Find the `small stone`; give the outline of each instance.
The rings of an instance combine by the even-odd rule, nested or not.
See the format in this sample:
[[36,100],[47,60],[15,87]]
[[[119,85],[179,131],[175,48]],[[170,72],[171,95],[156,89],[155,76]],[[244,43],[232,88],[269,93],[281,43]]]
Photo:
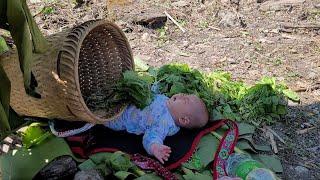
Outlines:
[[302,14],[298,16],[298,20],[304,21],[305,19],[306,21],[309,15],[309,13],[307,12],[303,12]]
[[268,1],[266,0],[257,0],[257,3],[262,3]]
[[314,6],[314,7],[320,9],[320,3],[315,5]]
[[237,64],[237,61],[236,60],[232,58],[228,58],[228,62],[231,64]]
[[83,21],[87,21],[92,20],[94,19],[93,15],[89,14],[85,15],[82,19]]
[[309,170],[306,168],[302,166],[296,166],[294,169],[296,173],[297,176],[298,174],[298,178],[299,177],[303,178],[301,177],[306,177],[310,175]]
[[240,0],[230,0],[230,3],[235,5],[239,6],[240,2]]
[[275,0],[270,0],[272,1],[267,1],[261,4],[259,10],[264,11],[275,11],[286,10],[291,7],[302,5],[305,1],[306,0],[283,0],[279,1]]
[[224,4],[228,4],[229,2],[229,0],[221,0],[221,3]]
[[221,11],[223,12],[219,12],[218,15],[221,19],[219,23],[219,26],[226,27],[231,27],[244,26],[241,24],[243,24],[242,20],[239,15],[236,14],[230,11]]
[[311,72],[307,75],[309,79],[314,80],[318,77],[318,74],[312,71],[313,72]]
[[157,29],[155,28],[160,28],[164,26],[167,20],[167,16],[163,13],[160,13],[158,9],[157,11],[145,10],[147,11],[142,11],[142,12],[136,15],[132,21],[134,24],[138,24],[144,26],[148,28]]
[[309,151],[311,151],[315,153],[320,153],[320,145],[317,146],[309,148],[306,149]]
[[191,3],[189,3],[185,1],[181,0],[181,1],[174,2],[173,1],[172,6],[179,7],[184,7],[189,5]]
[[10,148],[9,145],[5,144],[3,144],[2,146],[2,150],[5,154],[6,153],[8,152]]
[[96,170],[94,169],[89,169],[91,170],[86,170],[77,172],[74,177],[74,180],[104,180],[103,176]]
[[37,3],[41,3],[41,0],[30,0],[30,3],[34,3],[32,4]]
[[10,143],[10,145],[13,141],[14,140],[10,137],[6,137],[4,140],[4,142]]
[[240,0],[221,0],[221,3],[225,5],[235,5],[239,6],[240,2]]
[[63,179],[69,179],[73,177],[77,171],[77,165],[76,163],[71,156],[65,155],[55,158],[53,161],[50,162],[44,167],[35,175],[34,179],[58,179],[63,177]]
[[189,42],[187,41],[183,41],[182,44],[183,47],[188,47],[189,46]]
[[151,38],[149,34],[150,33],[144,33],[141,38],[143,41],[147,42],[151,40]]
[[299,104],[299,103],[291,101],[292,100],[288,100],[288,106],[298,106]]

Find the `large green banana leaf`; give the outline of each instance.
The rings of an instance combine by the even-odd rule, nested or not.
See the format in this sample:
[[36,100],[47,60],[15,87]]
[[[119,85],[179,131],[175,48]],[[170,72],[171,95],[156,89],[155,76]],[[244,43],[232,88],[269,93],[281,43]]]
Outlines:
[[0,179],[32,179],[37,173],[40,170],[48,163],[55,158],[62,155],[69,155],[73,156],[73,155],[67,144],[63,138],[59,138],[54,136],[52,136],[44,142],[39,145],[33,147],[29,149],[21,148],[10,151],[6,154],[0,156]]

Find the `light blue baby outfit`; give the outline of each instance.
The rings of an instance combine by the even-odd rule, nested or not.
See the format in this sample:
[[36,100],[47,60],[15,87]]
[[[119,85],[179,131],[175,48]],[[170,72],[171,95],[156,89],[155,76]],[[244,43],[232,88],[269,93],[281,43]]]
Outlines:
[[163,144],[164,139],[168,136],[172,136],[178,132],[180,128],[176,125],[171,115],[167,106],[166,102],[169,98],[164,95],[156,94],[151,104],[142,110],[138,109],[136,106],[132,105],[128,106],[124,112],[119,118],[112,121],[107,121],[104,125],[112,129],[117,131],[121,130],[125,130],[130,133],[136,134],[138,135],[143,134],[143,145],[146,151],[151,155],[151,145],[154,143]]
[[[114,120],[106,122],[104,125],[107,127],[116,131],[125,130],[130,133],[136,134],[138,135],[143,134],[143,145],[146,151],[151,155],[151,145],[154,143],[162,144],[166,136],[171,136],[177,133],[181,129],[175,123],[171,115],[167,106],[166,102],[169,98],[164,95],[159,94],[159,90],[157,85],[153,85],[151,89],[155,95],[153,100],[151,104],[142,110],[133,105],[129,105],[124,111],[120,117]],[[89,129],[95,125],[95,124],[88,123],[84,126],[78,129],[71,130],[64,132],[57,132],[54,127],[54,123],[50,121],[50,128],[53,134],[59,137],[66,137],[81,133]]]

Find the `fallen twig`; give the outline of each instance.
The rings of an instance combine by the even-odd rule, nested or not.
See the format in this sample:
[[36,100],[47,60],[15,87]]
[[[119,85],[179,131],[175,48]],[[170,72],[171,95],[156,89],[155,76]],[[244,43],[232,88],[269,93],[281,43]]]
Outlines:
[[274,151],[275,154],[279,153],[278,152],[277,146],[275,140],[274,141],[274,136],[271,132],[271,131],[268,130],[266,133],[267,137],[269,137],[271,146],[273,151]]
[[289,28],[296,29],[302,29],[300,28],[305,29],[320,29],[320,24],[310,24],[298,25],[282,24],[281,27],[287,29],[291,29]]
[[187,31],[173,18],[173,17],[165,11],[164,10],[165,15],[176,25],[177,25],[180,30],[184,33]]
[[307,128],[296,131],[298,135],[299,134],[304,134],[310,131],[311,130],[317,128],[315,127],[309,127],[311,128]]
[[268,127],[265,128],[272,133],[276,138],[284,144],[286,144],[286,142],[274,131],[270,128]]
[[221,29],[216,27],[211,26],[207,26],[210,28],[218,31],[221,31]]

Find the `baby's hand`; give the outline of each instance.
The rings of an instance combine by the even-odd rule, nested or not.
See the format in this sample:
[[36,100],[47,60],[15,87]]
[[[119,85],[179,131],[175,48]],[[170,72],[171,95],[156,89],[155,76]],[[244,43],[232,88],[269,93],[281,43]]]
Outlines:
[[151,145],[151,150],[154,156],[163,164],[164,164],[164,161],[167,161],[169,157],[171,152],[171,148],[167,146],[160,144],[155,143]]

